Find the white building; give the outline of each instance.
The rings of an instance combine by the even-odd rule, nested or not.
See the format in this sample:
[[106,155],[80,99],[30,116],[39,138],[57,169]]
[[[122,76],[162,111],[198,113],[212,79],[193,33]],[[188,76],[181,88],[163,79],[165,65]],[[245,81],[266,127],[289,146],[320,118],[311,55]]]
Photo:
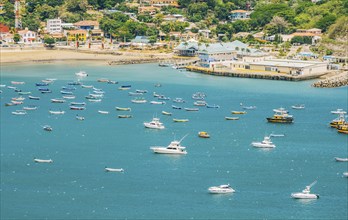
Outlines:
[[62,33],[62,22],[60,18],[56,18],[58,19],[49,19],[47,20],[47,24],[46,29],[47,27],[47,32],[51,33],[49,34],[56,33]]
[[18,31],[18,33],[21,37],[20,41],[18,43],[30,44],[36,42],[37,35],[36,32],[28,30],[28,28],[25,28],[25,30]]

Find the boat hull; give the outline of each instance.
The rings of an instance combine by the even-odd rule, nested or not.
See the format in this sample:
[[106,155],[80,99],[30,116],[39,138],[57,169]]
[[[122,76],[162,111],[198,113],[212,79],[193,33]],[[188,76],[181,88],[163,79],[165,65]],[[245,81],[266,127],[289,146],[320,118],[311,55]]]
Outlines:
[[272,118],[267,118],[267,121],[271,123],[293,123],[293,119],[291,118],[278,119]]
[[298,193],[292,193],[291,196],[292,198],[297,199],[318,199],[319,197],[320,196],[316,194],[312,194]]
[[154,147],[150,148],[152,149],[154,153],[163,154],[178,154],[182,155],[183,154],[187,154],[187,152],[186,151],[172,150],[160,147]]

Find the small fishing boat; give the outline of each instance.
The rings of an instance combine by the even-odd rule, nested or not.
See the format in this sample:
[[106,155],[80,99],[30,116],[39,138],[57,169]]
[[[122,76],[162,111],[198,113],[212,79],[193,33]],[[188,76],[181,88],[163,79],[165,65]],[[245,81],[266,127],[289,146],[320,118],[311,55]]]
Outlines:
[[172,108],[175,109],[179,110],[183,108],[179,106],[172,105]]
[[298,110],[305,109],[305,105],[303,104],[299,104],[295,105],[292,105],[291,108],[294,109]]
[[93,88],[93,85],[81,85],[81,88]]
[[78,81],[73,81],[75,82],[69,82],[66,84],[71,85],[82,85],[82,82]]
[[21,96],[19,97],[15,97],[10,100],[17,101],[24,101],[25,99],[25,98]]
[[242,106],[243,109],[249,110],[253,110],[257,108],[256,106]]
[[106,111],[98,110],[98,113],[103,114],[109,114],[109,111]]
[[171,116],[173,114],[170,112],[162,111],[161,113],[164,115]]
[[51,159],[40,159],[34,158],[34,162],[39,163],[53,163],[53,160]]
[[40,97],[30,96],[29,94],[28,98],[34,100],[40,100]]
[[225,119],[228,120],[239,120],[239,117],[227,117],[226,115]]
[[159,96],[158,98],[157,96],[158,100],[170,100],[170,97],[163,96]]
[[38,91],[49,91],[51,89],[44,87],[38,87]]
[[207,104],[206,107],[209,108],[220,108],[220,106],[215,104],[211,105]]
[[189,111],[199,111],[199,108],[184,108],[184,110]]
[[74,74],[78,77],[86,77],[89,75],[84,71],[80,71]]
[[39,83],[35,83],[36,86],[48,86],[50,84],[48,83],[43,82]]
[[206,106],[207,104],[207,102],[202,100],[197,100],[199,101],[195,101],[193,104],[196,106]]
[[236,191],[228,184],[227,185],[213,186],[208,188],[208,191],[213,194],[221,194],[232,193]]
[[83,106],[80,106],[72,105],[68,107],[72,110],[83,110],[87,109]]
[[185,103],[186,101],[184,99],[180,98],[177,98],[173,99],[173,102],[178,103]]
[[344,172],[343,175],[344,177],[348,177],[348,172]]
[[5,103],[5,106],[14,106],[16,104],[9,102],[11,103]]
[[19,91],[18,94],[21,95],[30,95],[32,93],[30,92],[25,92]]
[[286,135],[284,134],[270,134],[270,137],[284,137]]
[[55,115],[60,115],[65,114],[65,111],[53,111],[49,110],[49,113]]
[[139,98],[131,100],[132,103],[139,104],[143,104],[147,102],[147,100],[142,98]]
[[23,107],[23,110],[27,110],[32,111],[33,110],[37,110],[38,107],[33,105],[31,105]]
[[51,102],[54,103],[64,103],[67,101],[63,99],[59,99],[55,98],[57,99],[51,99]]
[[128,92],[129,96],[142,96],[145,94],[141,93],[133,92]]
[[162,85],[159,83],[157,83],[153,86],[157,87],[161,87]]
[[167,104],[166,103],[165,101],[159,101],[161,102],[157,101],[151,101],[150,104],[161,105]]
[[80,105],[84,106],[87,104],[84,102],[70,102],[70,105]]
[[338,162],[348,162],[348,158],[343,158],[335,157],[335,160]]
[[77,97],[73,95],[66,95],[62,97],[65,99],[74,99]]
[[80,121],[85,120],[85,117],[77,115],[76,116],[75,118],[78,120],[82,120]]
[[93,93],[96,94],[104,94],[105,92],[101,90],[94,90]]
[[318,199],[319,197],[319,195],[317,194],[311,194],[310,191],[311,187],[313,187],[317,182],[318,181],[314,181],[313,183],[308,186],[306,186],[306,187],[302,192],[292,193],[291,196],[292,198],[299,199]]
[[22,82],[18,81],[11,81],[11,84],[16,85],[21,85],[26,83],[24,82],[20,81]]
[[132,115],[118,115],[118,118],[132,118]]
[[106,167],[104,168],[106,172],[124,172],[124,169],[120,168],[112,168]]
[[21,101],[15,101],[11,100],[11,104],[12,103],[15,105],[19,105],[24,103]]
[[143,123],[146,128],[157,129],[163,129],[166,127],[162,124],[164,123],[161,123],[159,118],[153,118],[152,121],[148,122],[145,122]]
[[117,111],[131,111],[131,108],[127,107],[115,107]]
[[232,114],[247,114],[247,112],[245,111],[231,111]]
[[101,102],[103,100],[99,99],[89,99],[89,102]]
[[48,125],[41,126],[43,127],[43,130],[48,131],[53,131],[53,128],[52,127]]
[[73,95],[73,93],[74,92],[70,91],[61,90],[60,93],[64,95]]
[[0,84],[1,89],[2,88],[7,86],[4,84]]
[[346,124],[340,125],[338,126],[337,130],[339,133],[348,134],[348,123],[344,123]]
[[15,115],[25,115],[28,113],[24,110],[15,110],[17,111],[13,111],[12,114]]
[[117,89],[122,90],[129,90],[131,87],[131,85],[124,85],[122,86],[121,86]]
[[104,95],[102,94],[89,94],[89,98],[90,97],[93,99],[103,98]]
[[200,131],[198,134],[199,137],[204,138],[210,138],[210,136],[207,132],[203,131]]
[[109,79],[103,78],[99,78],[101,79],[97,79],[97,82],[109,82]]
[[143,93],[148,93],[148,91],[146,90],[141,90],[137,89],[136,92],[136,93],[140,93],[145,94]]
[[190,120],[188,119],[173,119],[174,122],[187,122]]

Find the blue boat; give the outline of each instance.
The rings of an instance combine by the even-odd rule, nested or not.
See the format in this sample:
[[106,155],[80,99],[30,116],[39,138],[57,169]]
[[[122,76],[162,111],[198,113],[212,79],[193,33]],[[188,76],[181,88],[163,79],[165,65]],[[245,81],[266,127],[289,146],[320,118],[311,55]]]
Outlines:
[[47,90],[45,91],[41,91],[42,94],[48,93],[52,93],[52,91],[51,90]]
[[71,95],[74,94],[70,91],[66,91],[62,90],[61,91],[60,90],[61,94],[67,94]]
[[181,109],[183,108],[178,106],[172,105],[172,108],[175,109]]
[[72,87],[72,86],[67,87],[63,86],[62,89],[63,90],[70,90],[68,91],[76,90],[76,87]]
[[36,86],[48,86],[50,84],[46,83],[35,83]]
[[39,87],[38,90],[41,91],[49,91],[51,89],[47,88],[43,88]]
[[68,85],[82,85],[82,83],[77,81],[73,82],[68,82]]

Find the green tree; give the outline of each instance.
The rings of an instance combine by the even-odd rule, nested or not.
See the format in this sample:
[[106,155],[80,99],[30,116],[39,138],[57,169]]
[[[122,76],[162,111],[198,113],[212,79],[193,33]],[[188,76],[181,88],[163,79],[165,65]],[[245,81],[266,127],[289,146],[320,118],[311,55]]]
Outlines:
[[321,29],[325,32],[330,26],[330,25],[334,24],[336,20],[336,16],[333,14],[328,14],[324,16],[316,23],[317,27]]
[[67,11],[75,13],[81,13],[86,12],[88,4],[87,0],[65,0],[65,6],[67,10]]
[[190,20],[194,22],[199,22],[197,21],[203,20],[206,15],[208,11],[208,5],[204,2],[202,3],[190,4],[187,9],[187,13],[189,17]]
[[44,38],[44,42],[47,47],[52,48],[53,48],[55,43],[55,39],[54,38],[49,36],[45,36]]
[[250,16],[251,16],[251,23],[254,28],[258,27],[262,27],[269,23],[272,19],[275,14],[284,12],[290,10],[292,10],[288,5],[284,3],[279,3],[281,4],[260,4]]
[[13,39],[16,44],[20,41],[21,37],[18,33],[15,33],[13,37]]

